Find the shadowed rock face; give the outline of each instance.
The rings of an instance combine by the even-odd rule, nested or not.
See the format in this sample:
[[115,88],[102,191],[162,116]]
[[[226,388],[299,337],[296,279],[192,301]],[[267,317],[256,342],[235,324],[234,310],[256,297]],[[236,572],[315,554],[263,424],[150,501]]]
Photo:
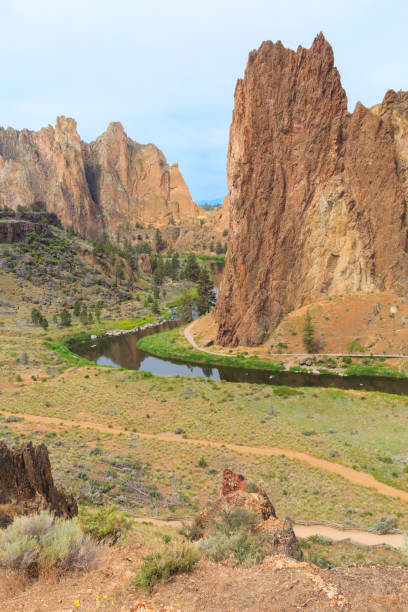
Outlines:
[[406,294],[408,282],[408,230],[406,208],[408,193],[408,93],[389,91],[381,104],[369,110],[359,103],[351,115],[347,109],[347,99],[334,63],[332,49],[320,33],[310,49],[298,48],[296,52],[286,48],[280,43],[264,42],[258,50],[250,53],[244,79],[237,82],[227,164],[230,225],[227,261],[216,310],[216,318],[219,326],[218,341],[222,344],[256,344],[262,342],[288,312],[310,302],[338,293],[392,290],[400,294]]
[[9,447],[4,442],[0,442],[0,505],[3,505],[3,510],[0,509],[0,523],[7,524],[7,514],[24,514],[46,509],[64,518],[71,518],[78,514],[78,507],[72,496],[67,496],[56,488],[53,481],[47,447],[43,443],[35,446],[30,442],[26,443],[15,449]]
[[176,164],[169,166],[162,152],[152,144],[141,145],[129,139],[120,123],[111,123],[105,132],[95,141],[88,144],[81,141],[73,119],[58,117],[55,128],[48,126],[38,132],[0,128],[0,205],[16,209],[19,205],[26,206],[39,201],[45,204],[47,211],[57,214],[65,228],[70,227],[89,238],[105,233],[116,239],[121,234],[128,236],[130,227],[134,231],[136,223],[149,224],[155,227],[164,227],[197,218],[200,213]]

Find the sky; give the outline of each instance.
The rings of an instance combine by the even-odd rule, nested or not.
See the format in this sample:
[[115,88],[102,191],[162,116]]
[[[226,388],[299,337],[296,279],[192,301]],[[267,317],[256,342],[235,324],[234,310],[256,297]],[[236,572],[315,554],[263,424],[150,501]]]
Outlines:
[[161,148],[170,163],[178,162],[195,201],[221,197],[227,192],[226,175],[226,158],[235,84],[243,75],[249,51],[259,46],[263,40],[281,40],[285,46],[296,49],[298,44],[309,48],[317,32],[322,31],[334,48],[335,62],[340,72],[352,111],[358,99],[368,107],[381,101],[387,89],[408,89],[408,0],[345,0],[334,2],[330,0],[206,0],[198,3],[193,0],[66,0],[0,0],[0,18],[2,34],[0,38],[0,125],[7,127],[37,129],[54,122],[59,114],[77,119],[80,136],[87,141],[96,139],[111,121],[120,121],[131,138],[141,143],[151,142]]

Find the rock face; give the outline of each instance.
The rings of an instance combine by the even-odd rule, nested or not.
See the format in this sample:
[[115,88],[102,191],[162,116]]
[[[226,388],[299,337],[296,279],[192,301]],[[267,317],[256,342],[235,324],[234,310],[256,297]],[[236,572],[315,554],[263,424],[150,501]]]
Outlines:
[[264,490],[247,480],[243,475],[233,472],[230,468],[226,468],[223,473],[223,480],[221,492],[221,496],[201,513],[199,525],[204,535],[212,523],[234,508],[241,508],[255,515],[259,522],[256,529],[262,533],[265,549],[270,553],[278,553],[290,556],[300,556],[301,554],[298,542],[292,527],[289,521],[278,519],[274,508],[269,498]]
[[78,514],[78,507],[72,496],[67,496],[56,488],[53,481],[47,447],[43,443],[34,447],[31,442],[25,443],[16,449],[9,448],[5,443],[0,441],[0,507],[0,522],[4,525],[8,523],[7,516],[17,514],[26,514],[43,509],[47,509],[59,516],[66,518],[70,518]]
[[264,42],[258,50],[250,53],[244,79],[237,82],[228,156],[228,197],[230,220],[228,256],[215,316],[219,325],[218,340],[221,344],[259,344],[288,312],[310,302],[338,293],[384,291],[392,288],[394,293],[405,294],[408,287],[408,221],[406,207],[408,195],[408,93],[388,91],[382,103],[368,110],[359,102],[351,115],[347,109],[347,98],[334,64],[332,48],[320,33],[309,49],[299,47],[296,52],[285,48],[281,43]]
[[82,142],[79,136],[73,119],[58,117],[55,128],[49,126],[37,132],[26,130],[0,129],[0,206],[7,206],[15,210],[19,205],[28,206],[35,202],[45,204],[46,210],[57,214],[65,228],[71,228],[89,238],[105,233],[116,240],[121,235],[130,238],[137,225],[150,224],[156,228],[192,220],[198,223],[199,208],[193,201],[177,165],[169,166],[162,152],[152,144],[142,145],[135,142],[128,137],[120,123],[111,123],[104,134],[89,144]]
[[28,233],[32,232],[45,235],[52,236],[52,232],[48,228],[48,227],[39,223],[33,223],[29,221],[3,220],[0,219],[0,243],[8,243],[24,241]]

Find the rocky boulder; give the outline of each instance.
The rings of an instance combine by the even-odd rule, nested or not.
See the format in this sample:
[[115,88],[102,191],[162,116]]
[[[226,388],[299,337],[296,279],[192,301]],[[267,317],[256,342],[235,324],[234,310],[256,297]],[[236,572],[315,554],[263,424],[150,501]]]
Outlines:
[[43,443],[35,446],[29,441],[16,448],[11,448],[1,440],[0,443],[0,525],[6,526],[13,515],[26,514],[46,509],[63,518],[71,518],[79,513],[77,503],[71,495],[67,495],[56,487],[53,480],[47,447]]
[[270,553],[279,553],[291,556],[300,556],[301,554],[298,542],[290,522],[286,520],[281,520],[277,518],[275,510],[268,496],[264,490],[240,474],[233,472],[230,468],[226,468],[223,473],[223,479],[220,497],[200,514],[199,527],[205,535],[211,527],[211,524],[221,518],[225,513],[237,508],[241,508],[254,515],[259,521],[256,530],[261,532],[265,543],[265,549]]

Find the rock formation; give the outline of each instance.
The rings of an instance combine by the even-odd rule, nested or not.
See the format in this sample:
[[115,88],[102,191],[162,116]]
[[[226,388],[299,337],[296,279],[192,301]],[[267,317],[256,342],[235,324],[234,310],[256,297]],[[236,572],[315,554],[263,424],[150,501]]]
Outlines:
[[296,52],[283,47],[282,43],[264,42],[258,50],[250,53],[244,79],[237,82],[228,156],[228,196],[230,223],[227,262],[216,311],[218,326],[218,341],[222,344],[256,344],[262,342],[288,312],[313,301],[338,293],[392,290],[396,294],[405,295],[408,287],[408,222],[407,214],[408,182],[408,93],[388,91],[382,103],[370,109],[358,103],[351,115],[347,109],[347,98],[334,64],[332,48],[320,33],[309,49],[299,47]]
[[46,509],[64,518],[71,518],[78,513],[78,507],[72,496],[66,495],[55,487],[53,480],[47,447],[43,443],[35,446],[30,442],[22,444],[19,448],[13,449],[0,440],[0,525],[4,526],[9,522],[11,517],[17,514],[26,514]]
[[51,237],[53,233],[48,230],[48,227],[38,223],[34,223],[27,221],[3,220],[0,219],[0,243],[8,243],[24,241],[28,233],[32,233],[45,234]]
[[198,224],[201,211],[193,201],[177,165],[169,166],[162,152],[152,144],[142,145],[135,142],[128,137],[120,123],[111,123],[104,134],[89,144],[82,142],[79,136],[73,119],[58,117],[55,128],[49,126],[37,132],[26,130],[0,129],[0,207],[6,206],[15,210],[19,206],[28,206],[35,202],[45,204],[46,210],[57,214],[65,228],[71,228],[89,238],[105,233],[116,240],[120,235],[129,240],[138,225],[150,224],[154,227],[164,227],[170,224],[175,225],[186,222]]
[[257,486],[240,474],[234,472],[229,468],[225,468],[223,474],[223,481],[220,497],[202,512],[198,525],[204,535],[210,526],[227,512],[235,508],[241,508],[254,515],[259,521],[256,529],[262,533],[265,549],[270,553],[278,553],[291,556],[301,556],[299,545],[292,527],[289,521],[278,519],[274,508],[267,494],[262,488]]

